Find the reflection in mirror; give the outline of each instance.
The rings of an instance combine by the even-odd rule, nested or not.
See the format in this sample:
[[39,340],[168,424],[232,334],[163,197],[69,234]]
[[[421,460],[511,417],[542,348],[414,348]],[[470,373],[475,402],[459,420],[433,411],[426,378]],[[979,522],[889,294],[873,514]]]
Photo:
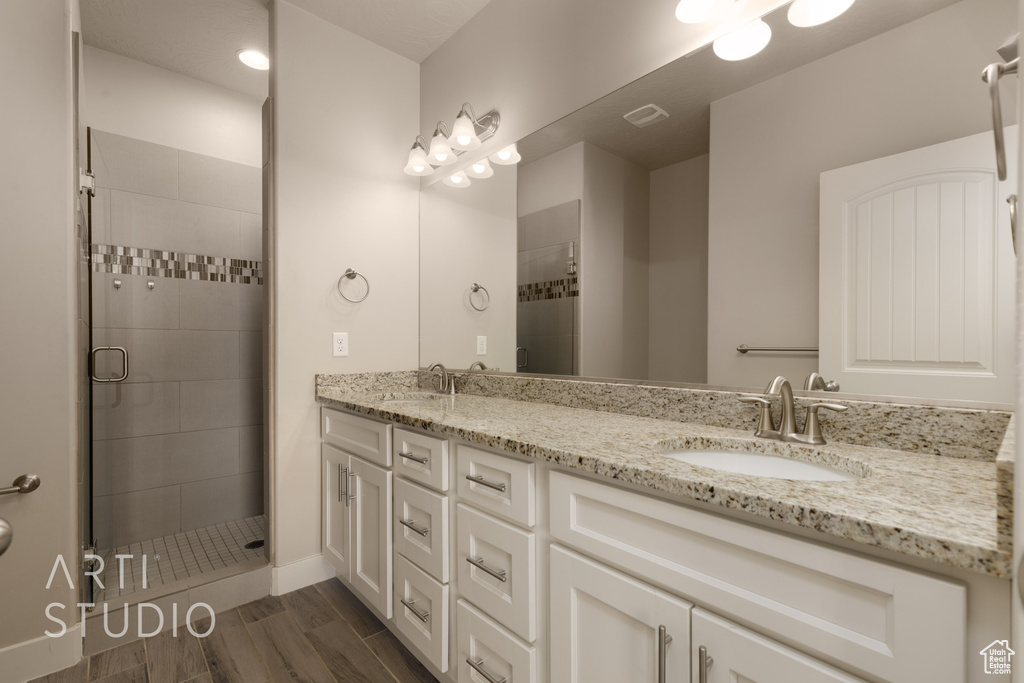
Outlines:
[[[723,62],[709,49],[698,50],[519,141],[522,162],[462,192],[438,185],[424,189],[421,205],[421,364],[437,361],[465,369],[476,359],[504,370],[760,388],[780,373],[799,386],[813,371],[839,383],[844,392],[1011,403],[1013,304],[1013,260],[1005,198],[1015,180],[995,181],[988,91],[980,75],[1017,24],[1014,0],[924,0],[912,3],[859,0],[842,17],[820,27],[797,29],[787,22],[785,6],[765,17],[774,35],[766,50],[744,62]],[[475,314],[455,291],[480,277],[504,317]],[[622,116],[653,103],[669,116],[640,129]],[[1003,122],[1015,125],[1016,77],[1003,85]],[[456,282],[439,265],[445,257],[490,276],[460,273]],[[742,346],[822,349],[820,354],[804,351],[737,351]],[[576,226],[547,221],[561,211],[578,215]],[[943,144],[972,149],[957,158],[942,156]],[[476,336],[488,335],[488,355],[476,355]],[[828,177],[846,183],[831,191]]]

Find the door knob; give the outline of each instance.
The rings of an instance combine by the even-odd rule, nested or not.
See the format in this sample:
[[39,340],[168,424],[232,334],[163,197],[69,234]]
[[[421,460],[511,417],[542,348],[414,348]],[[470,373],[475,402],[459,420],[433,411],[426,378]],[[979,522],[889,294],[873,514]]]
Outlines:
[[7,520],[0,518],[0,555],[3,555],[4,553],[10,545],[13,538],[13,533],[11,525]]

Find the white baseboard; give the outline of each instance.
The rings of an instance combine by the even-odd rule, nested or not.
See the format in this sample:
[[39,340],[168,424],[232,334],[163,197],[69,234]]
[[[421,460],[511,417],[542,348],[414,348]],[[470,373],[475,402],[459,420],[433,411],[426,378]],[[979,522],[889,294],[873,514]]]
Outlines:
[[[0,675],[4,680],[17,681],[28,681],[76,665],[83,658],[83,642],[80,623],[68,628],[64,635],[58,638],[44,636],[8,647],[0,650]],[[60,629],[54,623],[53,628]]]
[[290,564],[274,567],[272,571],[272,595],[281,595],[335,577],[336,572],[333,566],[319,554]]

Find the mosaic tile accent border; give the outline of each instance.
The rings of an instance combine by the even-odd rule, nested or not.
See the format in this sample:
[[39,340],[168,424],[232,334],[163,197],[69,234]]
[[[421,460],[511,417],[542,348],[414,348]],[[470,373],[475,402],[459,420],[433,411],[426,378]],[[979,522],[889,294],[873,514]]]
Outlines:
[[130,275],[138,275],[241,284],[263,285],[264,281],[261,261],[247,260],[123,246],[94,244],[92,248],[92,267],[94,272]]
[[529,301],[547,300],[574,297],[579,297],[579,288],[578,277],[574,276],[569,278],[518,285],[517,290],[517,302],[521,303]]

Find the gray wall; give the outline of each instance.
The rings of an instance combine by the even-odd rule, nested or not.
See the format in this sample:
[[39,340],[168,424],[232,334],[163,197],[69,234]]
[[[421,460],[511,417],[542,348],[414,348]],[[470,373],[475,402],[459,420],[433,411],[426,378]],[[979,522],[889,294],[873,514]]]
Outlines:
[[[129,350],[132,370],[126,383],[94,385],[94,533],[103,549],[262,513],[262,272],[261,176],[258,168],[94,130],[92,160],[98,187],[93,214],[94,272],[93,295],[94,346],[122,346]],[[101,378],[118,375],[120,356],[105,351],[96,367]]]
[[650,249],[649,378],[661,381],[703,383],[707,381],[707,330],[708,154],[650,172]]

